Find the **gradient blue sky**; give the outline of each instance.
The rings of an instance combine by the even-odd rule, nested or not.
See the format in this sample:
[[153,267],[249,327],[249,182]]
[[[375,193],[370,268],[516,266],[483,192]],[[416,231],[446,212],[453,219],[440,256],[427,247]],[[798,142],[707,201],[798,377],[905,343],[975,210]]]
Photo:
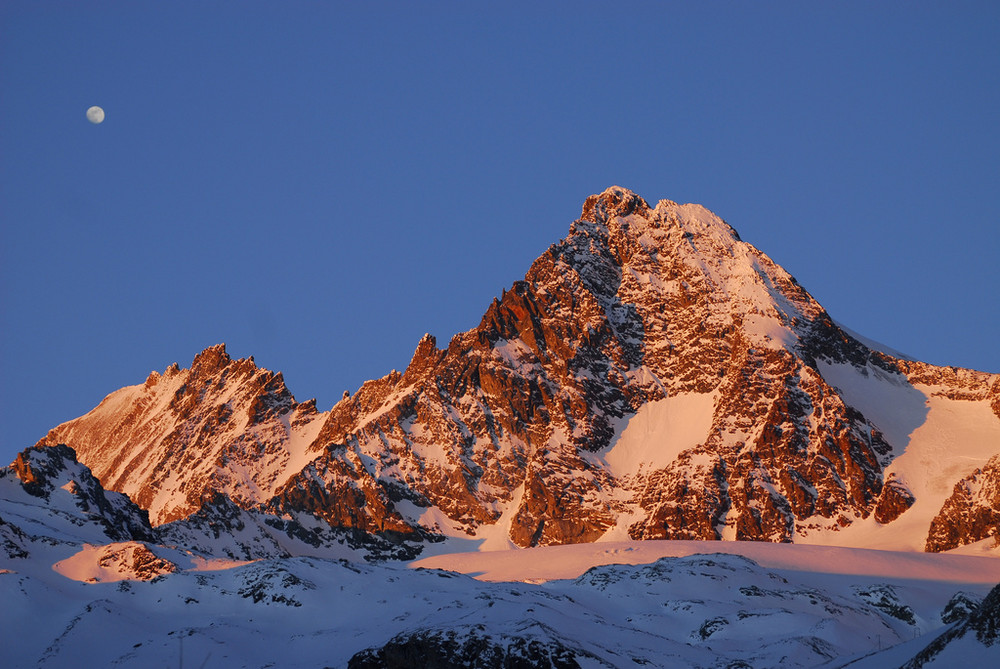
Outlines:
[[[630,187],[653,203],[662,198],[705,204],[798,278],[837,320],[863,334],[923,360],[1000,372],[1000,230],[1000,2],[900,3],[496,3],[268,2],[7,2],[0,3],[0,92],[5,116],[0,131],[0,457],[5,463],[56,425],[86,412],[108,394],[176,361],[185,367],[203,347],[226,341],[233,357],[254,355],[259,365],[281,371],[299,401],[315,396],[322,410],[366,380],[405,367],[420,336],[429,331],[441,342],[477,324],[491,299],[523,275],[534,258],[565,234],[587,196],[614,184]],[[84,118],[89,105],[103,105],[108,119],[97,127]]]

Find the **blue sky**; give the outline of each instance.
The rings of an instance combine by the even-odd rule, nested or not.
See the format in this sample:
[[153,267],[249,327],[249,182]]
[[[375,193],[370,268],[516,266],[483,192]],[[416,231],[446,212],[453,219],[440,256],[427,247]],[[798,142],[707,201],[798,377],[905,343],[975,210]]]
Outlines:
[[[4,111],[0,149],[0,459],[7,462],[57,424],[85,413],[109,393],[217,343],[281,372],[298,400],[316,397],[322,410],[364,382],[406,365],[421,334],[429,331],[442,342],[478,323],[490,300],[524,274],[533,259],[565,235],[586,196],[617,183],[654,202],[662,198],[705,204],[792,273],[842,324],[923,360],[999,372],[1000,202],[1000,5],[994,2],[910,3],[549,3],[267,3],[23,2],[0,3],[0,89]],[[105,123],[89,124],[84,113],[91,104],[105,107]]]

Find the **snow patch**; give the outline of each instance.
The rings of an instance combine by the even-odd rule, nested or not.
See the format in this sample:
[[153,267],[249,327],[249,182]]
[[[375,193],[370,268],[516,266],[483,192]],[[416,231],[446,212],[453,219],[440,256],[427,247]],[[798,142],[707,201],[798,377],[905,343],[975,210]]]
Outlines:
[[511,368],[517,370],[522,370],[534,366],[524,361],[530,360],[533,355],[526,345],[519,340],[514,340],[498,339],[492,348],[494,356],[498,358]]
[[517,549],[516,545],[510,540],[510,531],[513,519],[521,504],[525,486],[521,484],[513,492],[512,498],[505,508],[497,522],[492,525],[482,525],[477,529],[476,538],[482,540],[478,551],[492,551]]
[[894,450],[894,455],[900,455],[908,446],[911,434],[926,421],[928,413],[928,395],[915,388],[904,375],[890,373],[880,368],[869,365],[859,368],[847,363],[830,363],[821,359],[816,361],[818,370],[826,382],[837,389],[846,403],[861,411],[867,419],[876,425]]
[[251,563],[254,561],[244,561],[213,557],[196,556],[192,558],[191,566],[187,571],[200,572],[208,572],[221,571],[243,566]]
[[633,415],[623,420],[610,446],[598,455],[613,475],[619,478],[644,472],[648,473],[669,466],[682,451],[698,446],[706,441],[712,424],[716,397],[716,393],[682,393],[645,404]]
[[798,336],[776,318],[772,316],[768,316],[757,314],[749,314],[743,320],[743,328],[752,341],[769,349],[775,350],[783,348],[790,349],[798,343]]

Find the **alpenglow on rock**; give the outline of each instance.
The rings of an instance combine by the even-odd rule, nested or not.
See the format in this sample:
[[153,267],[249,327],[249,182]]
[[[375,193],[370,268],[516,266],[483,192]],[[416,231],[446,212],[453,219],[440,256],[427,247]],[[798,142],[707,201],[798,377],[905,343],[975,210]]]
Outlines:
[[[703,206],[662,200],[654,207],[627,189],[615,187],[588,198],[567,237],[541,254],[526,274],[489,305],[478,327],[456,335],[441,349],[429,334],[419,341],[408,369],[367,383],[324,413],[312,401],[298,404],[277,375],[227,355],[222,345],[199,354],[189,370],[174,366],[138,385],[115,391],[90,413],[53,429],[42,444],[67,443],[108,488],[129,494],[160,525],[194,513],[207,494],[222,493],[242,508],[257,508],[278,517],[306,511],[327,523],[399,543],[446,537],[479,538],[482,548],[520,547],[625,538],[723,539],[864,544],[879,536],[880,545],[923,549],[931,522],[959,481],[1000,451],[1000,375],[928,365],[878,350],[838,325],[797,281]],[[929,434],[943,431],[955,446],[940,450]]]

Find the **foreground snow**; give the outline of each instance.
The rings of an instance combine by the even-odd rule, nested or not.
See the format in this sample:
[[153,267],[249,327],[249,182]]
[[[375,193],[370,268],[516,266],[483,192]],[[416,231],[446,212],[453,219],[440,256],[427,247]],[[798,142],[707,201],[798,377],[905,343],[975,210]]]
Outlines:
[[[905,642],[916,652],[946,628],[940,614],[957,591],[980,600],[1000,578],[999,560],[971,556],[897,553],[825,547],[724,542],[649,541],[577,545],[523,550],[440,555],[411,563],[376,565],[305,557],[251,562],[208,561],[139,542],[120,545],[123,550],[147,549],[178,567],[147,580],[130,580],[97,564],[103,551],[87,545],[65,558],[67,547],[34,545],[33,559],[5,560],[0,578],[0,621],[5,666],[162,666],[186,662],[195,666],[344,666],[368,648],[371,660],[386,643],[425,647],[445,644],[453,654],[466,647],[493,648],[495,653],[535,652],[533,663],[560,652],[582,666],[724,666],[739,659],[751,666],[838,666]],[[988,648],[963,638],[973,656],[1000,657],[1000,647]]]

